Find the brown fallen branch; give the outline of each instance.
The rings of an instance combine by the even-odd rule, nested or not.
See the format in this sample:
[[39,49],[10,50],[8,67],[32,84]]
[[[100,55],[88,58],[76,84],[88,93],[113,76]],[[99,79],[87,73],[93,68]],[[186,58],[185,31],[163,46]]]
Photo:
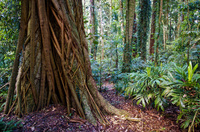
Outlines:
[[115,117],[123,120],[127,120],[137,122],[139,122],[143,119],[139,118],[135,118],[122,115],[121,117],[115,116]]

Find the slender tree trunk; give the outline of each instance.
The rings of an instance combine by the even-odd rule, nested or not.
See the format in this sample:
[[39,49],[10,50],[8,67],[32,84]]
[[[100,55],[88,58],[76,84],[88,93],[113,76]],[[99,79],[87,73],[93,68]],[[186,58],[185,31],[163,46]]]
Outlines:
[[170,9],[169,4],[169,0],[167,0],[166,11],[166,27],[167,25],[166,32],[166,41],[168,41],[168,33],[169,25],[168,27],[169,23],[169,7]]
[[12,72],[12,74],[9,87],[8,91],[8,95],[6,100],[6,104],[4,109],[4,113],[8,113],[10,107],[13,100],[14,92],[15,88],[16,78],[18,73],[18,69],[19,63],[20,55],[23,45],[26,34],[27,25],[28,13],[27,15],[28,11],[28,1],[24,0],[22,0],[21,9],[21,20],[20,24],[19,37],[17,45],[15,58],[13,67]]
[[133,32],[133,37],[132,41],[133,45],[133,57],[136,57],[137,53],[137,36],[136,38],[137,31],[137,27],[136,16],[136,12],[134,15],[134,19]]
[[127,0],[126,13],[126,24],[125,39],[125,43],[123,55],[123,63],[122,72],[130,72],[131,61],[132,57],[132,48],[133,32],[134,17],[135,11],[135,0]]
[[155,60],[155,66],[159,65],[158,64],[158,63],[159,55],[158,57],[159,51],[159,46],[160,40],[159,42],[160,35],[161,21],[162,17],[161,19],[162,15],[162,10],[163,0],[161,0],[159,3],[159,24],[158,29],[157,42],[156,47]]
[[165,25],[162,19],[163,27],[163,38],[164,50],[166,49],[166,34]]
[[[112,15],[112,9],[113,3],[112,5],[112,0],[110,0],[110,5],[109,14],[110,20],[109,24],[108,33],[106,36],[109,36],[107,37],[112,38],[113,35],[111,35],[112,33],[112,27],[113,29],[112,24],[112,18],[113,20]],[[112,67],[112,53],[110,53],[109,56],[110,60],[109,65],[110,63],[110,67]],[[113,45],[113,43],[111,40],[109,49],[110,51],[114,48],[110,45]],[[116,31],[116,33],[117,33],[117,32]]]
[[[11,84],[8,94],[5,109],[5,113],[10,113],[15,111],[15,114],[22,115],[37,110],[41,109],[53,103],[66,105],[68,114],[70,114],[70,108],[74,108],[83,119],[87,119],[91,122],[96,125],[96,118],[99,118],[102,123],[107,123],[107,120],[103,117],[103,112],[120,115],[127,113],[114,107],[104,99],[97,89],[96,84],[92,76],[91,66],[89,58],[87,42],[86,42],[83,22],[82,1],[80,0],[52,0],[46,1],[36,0],[24,1],[22,0],[22,12],[19,37],[17,48],[16,58],[11,78]],[[21,69],[17,73],[21,48],[24,47]],[[18,73],[17,84],[17,96],[13,102],[16,76]],[[26,19],[30,16],[30,19]]]
[[90,23],[92,27],[91,26],[90,33],[90,41],[91,49],[92,59],[93,57],[95,61],[96,60],[97,48],[96,50],[97,44],[98,44],[96,40],[96,35],[95,37],[96,33],[95,27],[96,29],[95,25],[96,27],[95,18],[95,4],[94,0],[90,0]]
[[[179,36],[180,30],[181,18],[181,14],[179,10],[177,16],[178,14],[177,18],[178,16],[178,20],[176,30],[176,38],[180,37]],[[180,0],[177,2],[180,3],[182,1]]]
[[150,55],[154,54],[154,49],[155,37],[156,39],[155,34],[156,24],[156,20],[157,8],[156,10],[157,6],[157,0],[154,0],[153,3],[153,10],[151,24],[151,29],[150,42],[150,46],[149,51]]
[[[184,1],[187,6],[187,16],[188,20],[187,18],[188,26],[188,31],[190,31],[191,33],[192,29],[191,31],[192,27],[191,29],[190,17],[189,4],[189,0],[185,1]],[[190,55],[190,48],[191,42],[191,38],[189,35],[189,39],[187,45],[187,63],[189,67]]]
[[102,48],[101,46],[102,50],[101,51],[101,59],[104,60],[104,39],[103,34],[104,36],[103,31],[103,21],[102,10],[103,12],[102,7],[102,1],[100,0],[100,33],[101,35],[100,40]]
[[112,0],[110,0],[110,21],[109,26],[110,24],[110,30],[111,32],[112,20],[112,8],[113,4],[112,6]]
[[115,46],[116,44],[116,62],[115,60],[116,64],[114,65],[116,65],[116,69],[118,69],[118,59],[119,61],[118,52],[118,44],[116,42]]
[[120,5],[120,14],[121,28],[121,34],[124,35],[124,19],[123,6],[123,0],[118,1],[121,3],[119,3]]

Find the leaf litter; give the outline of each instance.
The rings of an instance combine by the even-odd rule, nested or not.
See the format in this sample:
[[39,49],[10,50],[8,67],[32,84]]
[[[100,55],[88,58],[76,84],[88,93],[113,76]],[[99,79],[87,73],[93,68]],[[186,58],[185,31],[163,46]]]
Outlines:
[[24,116],[20,119],[13,115],[11,115],[8,117],[2,113],[0,113],[0,120],[2,117],[5,122],[7,121],[14,120],[18,121],[20,120],[23,127],[18,127],[12,131],[19,132],[23,131],[28,132],[51,132],[49,131],[56,132],[54,131],[63,132],[84,132],[82,131],[89,132],[181,132],[180,125],[176,123],[177,113],[172,110],[173,108],[167,109],[165,115],[159,112],[152,108],[143,108],[139,105],[135,105],[131,99],[126,99],[121,95],[117,95],[112,83],[105,82],[103,86],[104,88],[103,92],[101,93],[104,97],[106,99],[113,105],[118,108],[123,109],[127,111],[131,114],[132,118],[141,118],[141,121],[137,122],[128,120],[123,116],[109,115],[105,115],[106,119],[110,122],[106,125],[102,125],[98,122],[96,127],[90,123],[86,120],[80,118],[74,109],[71,109],[72,113],[67,116],[67,108],[61,105],[51,105],[39,111],[33,112],[28,114]]

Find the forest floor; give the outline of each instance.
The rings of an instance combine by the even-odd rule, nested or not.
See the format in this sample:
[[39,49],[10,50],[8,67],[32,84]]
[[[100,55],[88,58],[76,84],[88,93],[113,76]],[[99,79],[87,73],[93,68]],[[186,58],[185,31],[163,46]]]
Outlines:
[[163,113],[159,112],[152,108],[147,108],[143,109],[140,105],[135,105],[131,99],[126,99],[121,95],[116,95],[113,83],[105,82],[103,86],[106,89],[102,91],[102,95],[113,105],[118,108],[123,109],[129,112],[133,117],[143,119],[139,122],[137,122],[126,120],[122,117],[117,116],[113,115],[105,115],[110,124],[106,125],[101,125],[99,122],[97,126],[94,126],[87,121],[79,118],[75,111],[71,116],[67,116],[67,111],[66,107],[58,105],[57,106],[53,105],[45,108],[40,111],[34,112],[24,116],[20,119],[14,116],[6,117],[4,114],[0,113],[0,120],[3,116],[5,121],[12,120],[20,120],[24,127],[20,127],[14,131],[20,131],[30,132],[35,131],[39,132],[52,131],[56,132],[67,131],[72,131],[77,132],[81,131],[90,132],[144,132],[177,132],[184,131],[180,129],[180,125],[176,123],[177,114],[176,112],[176,108],[170,108]]

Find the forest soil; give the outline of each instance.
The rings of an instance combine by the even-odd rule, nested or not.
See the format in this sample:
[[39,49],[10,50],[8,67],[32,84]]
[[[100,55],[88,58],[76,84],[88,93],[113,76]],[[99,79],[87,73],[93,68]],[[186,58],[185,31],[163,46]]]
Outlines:
[[[34,112],[24,116],[20,119],[12,115],[8,117],[2,113],[0,113],[0,119],[4,117],[4,121],[15,120],[20,120],[23,127],[20,127],[13,131],[19,132],[23,131],[28,132],[36,131],[38,132],[53,131],[80,132],[78,131],[93,132],[133,132],[148,132],[152,131],[158,132],[156,131],[163,132],[177,132],[184,131],[180,129],[179,124],[176,124],[177,113],[171,108],[164,113],[159,112],[152,108],[148,108],[144,109],[139,105],[135,105],[131,99],[125,99],[123,95],[116,95],[116,92],[114,88],[114,84],[108,82],[104,82],[101,94],[113,105],[118,108],[123,109],[129,112],[133,118],[139,118],[143,119],[139,122],[136,122],[128,120],[122,116],[121,117],[113,115],[104,115],[110,124],[102,125],[99,123],[95,126],[94,126],[86,120],[81,119],[77,114],[75,110],[72,109],[73,112],[69,115],[67,115],[67,108],[63,106],[59,105],[52,105],[43,109],[40,111]],[[171,111],[168,114],[167,111]]]

